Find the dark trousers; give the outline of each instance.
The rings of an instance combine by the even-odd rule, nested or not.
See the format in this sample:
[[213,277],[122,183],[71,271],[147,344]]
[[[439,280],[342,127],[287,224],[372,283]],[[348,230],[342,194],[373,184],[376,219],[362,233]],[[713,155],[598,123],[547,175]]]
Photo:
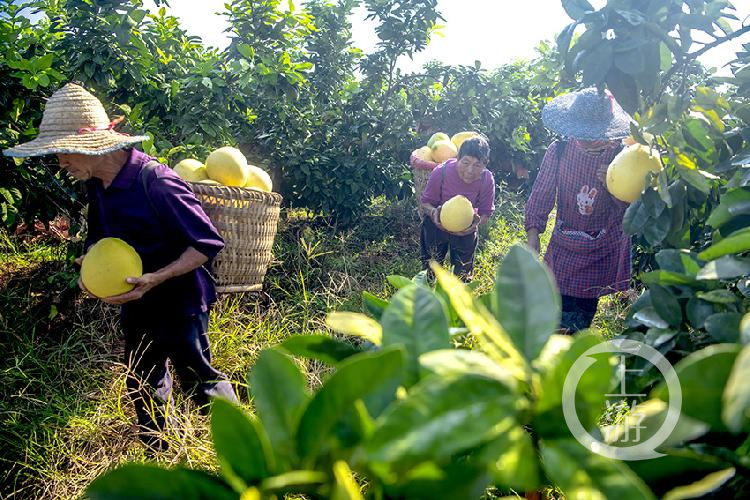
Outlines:
[[477,232],[464,236],[457,236],[446,232],[438,228],[429,217],[425,216],[422,221],[420,238],[422,269],[429,269],[429,260],[435,260],[441,265],[450,251],[450,262],[453,267],[453,272],[463,280],[468,282],[472,278],[474,263],[474,256],[478,241]]
[[183,388],[199,406],[209,403],[209,397],[221,397],[233,402],[238,402],[232,386],[225,375],[211,366],[211,357],[207,335],[208,313],[192,315],[170,315],[160,311],[146,311],[138,309],[122,310],[121,319],[125,340],[125,361],[130,368],[127,386],[134,403],[139,426],[148,430],[164,430],[166,418],[174,410],[172,396],[172,377],[168,364],[170,360]]
[[581,298],[565,295],[561,295],[562,308],[561,323],[560,327],[570,333],[574,333],[587,328],[591,325],[592,321],[597,309],[599,298]]

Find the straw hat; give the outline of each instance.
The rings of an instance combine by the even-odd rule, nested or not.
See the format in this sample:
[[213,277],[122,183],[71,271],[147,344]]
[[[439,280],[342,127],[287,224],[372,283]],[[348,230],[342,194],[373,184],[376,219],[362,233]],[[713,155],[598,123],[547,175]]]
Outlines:
[[596,88],[589,88],[582,90],[562,95],[551,100],[542,110],[542,119],[545,126],[557,134],[570,138],[584,140],[612,140],[621,139],[630,135],[630,124],[634,122],[633,118],[616,102],[613,95],[608,92],[600,94]]
[[39,156],[58,153],[76,153],[88,155],[102,155],[118,150],[147,139],[147,136],[132,136],[115,131],[114,127],[120,120],[110,121],[103,106],[99,100],[79,85],[68,83],[52,95],[47,102],[39,129],[39,134],[34,140],[3,151],[6,156],[20,157]]

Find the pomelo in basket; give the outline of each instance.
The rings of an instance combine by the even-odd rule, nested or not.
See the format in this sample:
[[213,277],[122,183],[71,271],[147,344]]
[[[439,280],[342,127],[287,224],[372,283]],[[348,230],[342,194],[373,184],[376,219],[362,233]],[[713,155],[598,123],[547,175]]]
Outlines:
[[417,149],[412,152],[418,158],[425,161],[433,162],[431,151],[431,148],[427,146],[422,147]]
[[607,170],[606,180],[607,190],[617,199],[630,203],[636,201],[646,186],[646,177],[649,172],[658,173],[662,168],[659,153],[647,146],[640,144],[634,144],[623,149],[612,161]]
[[474,210],[470,201],[464,195],[456,195],[444,203],[440,210],[440,224],[447,230],[451,232],[460,232],[466,230],[473,223],[474,217]]
[[435,142],[443,140],[450,141],[450,137],[446,134],[442,132],[437,132],[431,136],[426,145],[431,148],[434,144]]
[[453,135],[450,140],[453,142],[456,147],[457,151],[459,150],[463,142],[467,139],[474,136],[479,135],[475,132],[471,131],[464,131]]
[[192,158],[188,158],[181,161],[174,166],[173,170],[184,180],[192,182],[197,182],[208,179],[207,171],[205,165],[201,162]]
[[246,159],[239,149],[232,147],[222,147],[212,152],[208,157],[206,161],[206,165],[207,173],[209,178],[227,186],[244,187],[247,182],[249,174],[248,164]]
[[143,274],[141,258],[132,246],[121,239],[109,237],[100,240],[91,246],[84,257],[81,267],[81,279],[87,290],[97,297],[102,298],[123,294],[133,289],[135,285],[126,282],[127,277],[139,277]]
[[270,175],[262,169],[253,165],[248,165],[249,177],[244,187],[255,189],[266,192],[272,192],[273,188],[273,184]]
[[456,158],[457,154],[457,150],[454,144],[449,140],[439,140],[434,143],[431,149],[431,154],[434,162],[438,163],[442,163],[449,159]]

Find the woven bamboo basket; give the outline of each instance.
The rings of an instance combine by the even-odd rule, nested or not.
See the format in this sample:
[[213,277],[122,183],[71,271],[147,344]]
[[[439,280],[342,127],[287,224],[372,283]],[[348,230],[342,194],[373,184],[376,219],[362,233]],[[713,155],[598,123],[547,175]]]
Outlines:
[[267,193],[252,189],[200,183],[191,183],[194,193],[201,203],[204,210],[225,241],[225,247],[214,260],[212,270],[216,283],[217,292],[243,292],[260,291],[267,268],[272,258],[272,248],[278,225],[282,196],[276,193]]

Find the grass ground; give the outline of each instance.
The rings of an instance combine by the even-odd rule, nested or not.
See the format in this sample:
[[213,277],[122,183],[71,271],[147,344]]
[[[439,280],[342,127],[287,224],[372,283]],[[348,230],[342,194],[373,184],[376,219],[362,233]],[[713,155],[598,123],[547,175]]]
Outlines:
[[[183,412],[179,433],[167,436],[171,449],[156,456],[148,455],[135,436],[134,417],[124,389],[126,368],[120,361],[122,351],[116,324],[117,310],[94,300],[81,300],[75,292],[75,276],[61,243],[38,241],[26,243],[3,236],[0,240],[0,332],[0,387],[0,498],[78,498],[87,484],[100,473],[123,461],[155,460],[163,464],[182,463],[194,468],[212,468],[216,466],[205,419],[196,412]],[[325,226],[301,212],[289,212],[280,225],[275,247],[275,257],[265,281],[266,297],[232,295],[222,299],[210,316],[210,334],[216,367],[228,374],[246,401],[246,375],[260,350],[290,335],[327,332],[323,321],[328,310],[361,310],[360,296],[363,289],[379,295],[392,293],[384,277],[389,274],[414,275],[419,271],[417,217],[412,200],[392,204],[377,200],[364,218],[351,228],[340,230]],[[523,238],[522,202],[515,196],[501,195],[495,217],[483,232],[476,262],[476,278],[480,291],[491,288],[496,266],[509,247]],[[608,336],[620,327],[624,307],[615,300],[604,302],[594,323]],[[316,385],[322,373],[322,366],[308,365],[309,382]],[[178,396],[177,405],[190,405]]]

